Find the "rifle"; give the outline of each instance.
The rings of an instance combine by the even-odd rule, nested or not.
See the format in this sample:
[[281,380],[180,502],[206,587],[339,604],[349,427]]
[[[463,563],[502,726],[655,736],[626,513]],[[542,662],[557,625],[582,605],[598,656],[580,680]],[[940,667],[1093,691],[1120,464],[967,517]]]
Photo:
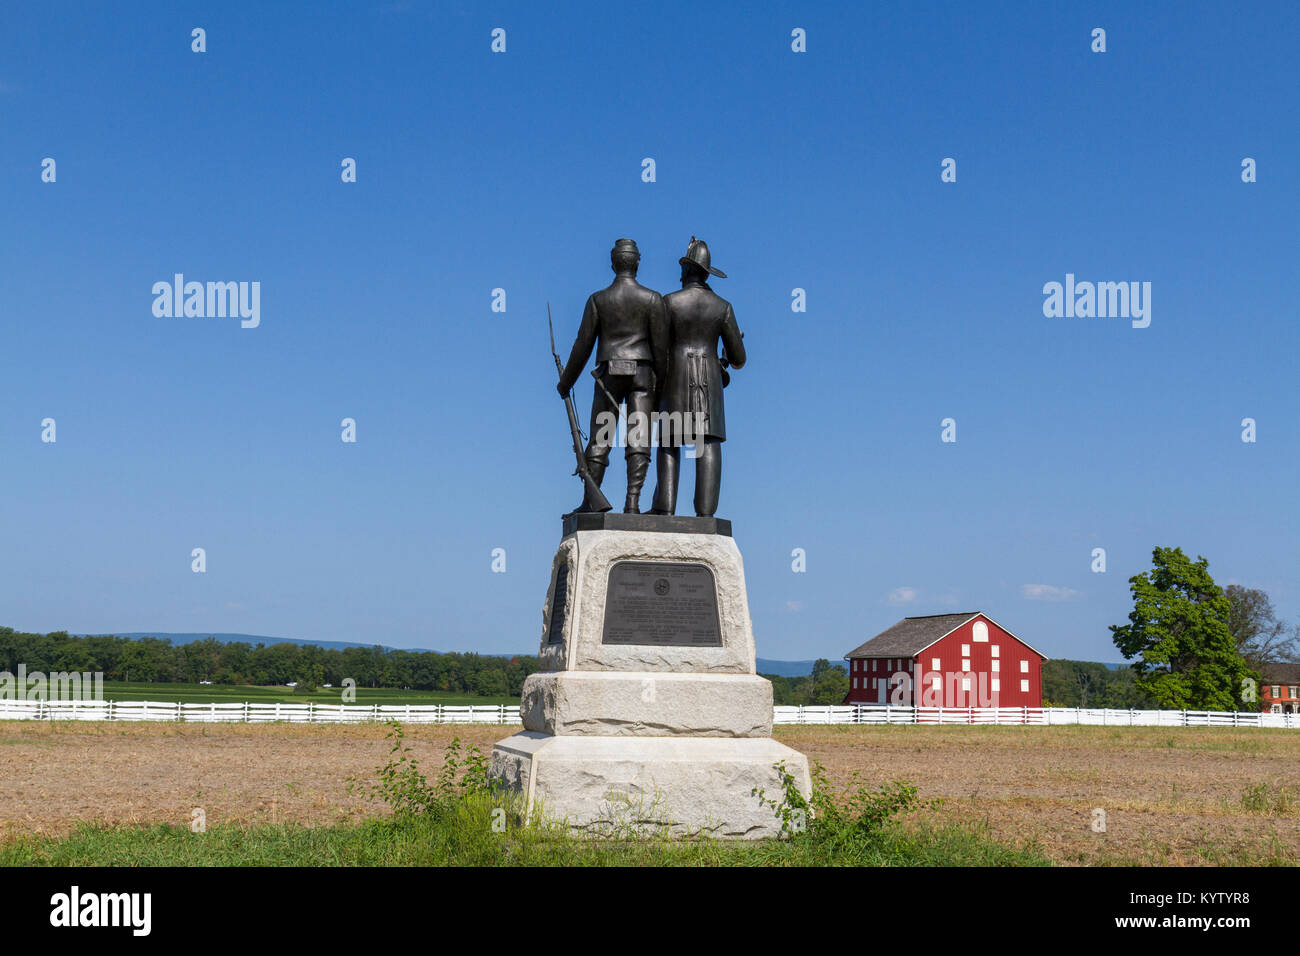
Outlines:
[[[592,503],[592,510],[596,512],[609,512],[612,507],[591,475],[587,466],[576,410],[571,393],[566,393],[564,397],[577,464],[574,474],[581,477],[585,487],[587,499]],[[551,347],[558,373],[562,380],[564,367],[555,347],[553,325],[548,301],[547,305]]]

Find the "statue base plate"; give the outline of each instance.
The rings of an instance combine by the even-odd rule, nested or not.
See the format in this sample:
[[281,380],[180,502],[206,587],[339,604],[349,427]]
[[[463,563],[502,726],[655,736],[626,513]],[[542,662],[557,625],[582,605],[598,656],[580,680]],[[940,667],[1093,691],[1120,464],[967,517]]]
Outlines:
[[732,536],[731,520],[712,517],[678,516],[642,514],[627,514],[610,511],[603,513],[570,513],[563,516],[563,537],[579,531],[597,531],[602,530],[652,532],[673,532],[695,534],[714,534]]

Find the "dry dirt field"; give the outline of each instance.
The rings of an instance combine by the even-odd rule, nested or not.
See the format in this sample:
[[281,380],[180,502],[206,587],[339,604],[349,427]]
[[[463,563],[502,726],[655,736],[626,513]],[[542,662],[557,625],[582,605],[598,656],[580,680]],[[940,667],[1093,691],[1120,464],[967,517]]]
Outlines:
[[[1300,732],[1225,728],[973,727],[888,727],[777,727],[776,738],[823,764],[833,784],[844,784],[854,770],[872,787],[891,779],[915,783],[923,799],[943,801],[925,817],[987,824],[993,836],[1010,841],[1032,840],[1056,863],[1156,863],[1167,864],[1292,862],[1300,857]],[[67,833],[75,822],[188,824],[192,808],[203,807],[209,826],[224,822],[297,821],[320,824],[372,816],[382,811],[348,789],[349,776],[372,781],[388,753],[385,726],[30,723],[0,722],[0,840]],[[407,740],[429,776],[440,766],[444,746],[454,735],[485,750],[511,730],[502,726],[406,726]],[[1106,810],[1105,833],[1092,831],[1093,808]]]

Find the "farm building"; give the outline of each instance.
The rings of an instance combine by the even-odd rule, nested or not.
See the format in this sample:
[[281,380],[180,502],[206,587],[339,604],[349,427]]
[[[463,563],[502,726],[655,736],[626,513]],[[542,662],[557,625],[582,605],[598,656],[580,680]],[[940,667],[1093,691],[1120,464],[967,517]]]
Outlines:
[[1042,703],[1041,668],[1045,657],[981,612],[906,617],[846,655],[849,665],[850,689],[844,703],[883,704],[930,707],[1040,707]]
[[1261,666],[1260,673],[1263,680],[1259,695],[1261,711],[1275,713],[1300,713],[1300,663],[1268,663]]

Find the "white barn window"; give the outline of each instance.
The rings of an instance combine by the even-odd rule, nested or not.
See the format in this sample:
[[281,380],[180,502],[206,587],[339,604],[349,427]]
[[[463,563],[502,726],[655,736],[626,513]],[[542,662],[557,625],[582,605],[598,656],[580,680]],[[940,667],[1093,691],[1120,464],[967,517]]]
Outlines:
[[1027,693],[1029,690],[1029,681],[1026,679],[1022,679],[1020,682],[1020,690]]
[[988,626],[982,621],[976,621],[972,628],[972,636],[974,642],[988,642]]
[[1029,673],[1029,662],[1023,658],[1020,662],[1020,673]]
[[1000,656],[1000,645],[991,645],[991,657],[996,658]]

